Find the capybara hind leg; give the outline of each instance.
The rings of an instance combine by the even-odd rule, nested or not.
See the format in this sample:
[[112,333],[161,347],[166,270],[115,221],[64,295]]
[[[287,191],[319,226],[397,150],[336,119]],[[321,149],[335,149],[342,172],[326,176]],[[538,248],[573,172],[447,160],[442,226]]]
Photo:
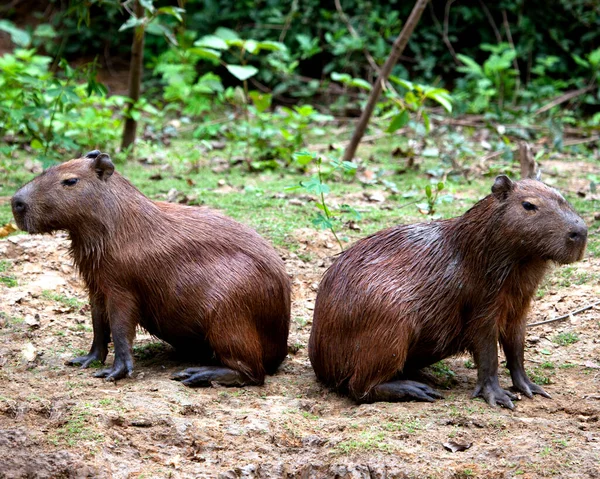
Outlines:
[[205,367],[196,367],[188,368],[180,372],[173,374],[172,379],[180,381],[185,385],[191,387],[206,387],[210,386],[213,381],[223,386],[232,387],[239,387],[252,384],[252,380],[240,372],[226,367],[210,366]]
[[397,380],[380,384],[376,386],[366,395],[364,399],[359,399],[360,402],[375,402],[382,401],[389,402],[412,401],[412,400],[419,401],[433,402],[434,400],[443,398],[443,396],[439,393],[425,384],[410,380]]

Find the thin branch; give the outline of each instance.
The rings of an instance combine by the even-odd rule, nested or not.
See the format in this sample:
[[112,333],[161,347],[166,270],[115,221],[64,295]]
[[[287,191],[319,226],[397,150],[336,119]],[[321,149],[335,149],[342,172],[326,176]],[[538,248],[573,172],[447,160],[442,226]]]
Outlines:
[[[335,6],[343,22],[346,26],[351,35],[355,38],[360,40],[361,38],[351,24],[349,19],[343,10],[339,0],[334,0]],[[380,75],[380,69],[376,62],[366,47],[363,47],[363,51],[370,65],[377,74]]]
[[506,10],[502,9],[503,23],[509,44],[515,53],[513,60],[513,66],[517,72],[517,77],[515,83],[515,91],[513,99],[513,105],[516,104],[517,96],[520,89],[520,78],[521,74],[517,59],[517,54],[513,40],[507,16]]
[[557,97],[542,107],[535,111],[534,115],[542,113],[549,110],[554,107],[563,103],[586,93],[594,89],[595,85],[593,83],[585,87],[567,92]]
[[600,301],[593,303],[578,309],[570,312],[564,315],[548,320],[535,323],[528,324],[527,327],[533,327],[537,326],[551,323],[564,320],[572,316],[588,310],[593,308],[596,306],[600,305]]
[[382,67],[380,73],[372,88],[367,102],[360,117],[350,142],[345,151],[343,157],[344,161],[352,161],[361,140],[364,134],[383,88],[384,82],[386,82],[394,66],[403,52],[429,0],[416,0],[412,10],[399,35],[394,42],[390,54]]
[[451,43],[448,36],[448,28],[449,20],[450,8],[452,4],[456,0],[447,0],[445,7],[445,10],[443,26],[443,40],[451,54],[456,64],[459,65],[461,64]]
[[502,38],[499,30],[489,10],[485,4],[483,0],[478,0],[494,32],[496,37],[497,43],[501,43],[502,42]]
[[289,30],[291,23],[291,21],[298,7],[298,0],[293,0],[290,12],[286,18],[285,23],[282,30],[278,41],[282,43],[284,40],[288,30]]

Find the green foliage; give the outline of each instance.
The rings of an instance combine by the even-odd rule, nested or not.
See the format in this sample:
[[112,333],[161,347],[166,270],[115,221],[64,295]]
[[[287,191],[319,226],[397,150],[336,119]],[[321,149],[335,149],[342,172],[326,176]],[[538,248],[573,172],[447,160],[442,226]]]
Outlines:
[[[415,118],[414,126],[422,120],[425,134],[430,132],[430,119],[425,107],[428,100],[442,106],[448,113],[452,112],[452,99],[448,91],[444,89],[415,83],[392,75],[389,79],[382,99],[378,103],[378,111],[387,119],[392,118],[386,131],[392,134],[409,123],[411,113]],[[348,87],[354,87],[366,91],[371,91],[371,85],[363,79],[353,78],[349,74],[333,72],[331,76],[332,80],[339,82]],[[394,84],[398,86],[400,90],[395,89]]]
[[316,174],[312,176],[309,180],[299,182],[299,185],[287,188],[288,192],[301,189],[316,196],[316,201],[315,205],[318,211],[312,220],[312,224],[319,229],[329,229],[335,238],[341,250],[344,249],[341,241],[336,232],[342,216],[349,215],[355,220],[360,220],[361,216],[355,209],[348,205],[343,205],[337,210],[327,203],[325,195],[330,192],[330,188],[325,182],[326,179],[330,178],[336,173],[355,173],[357,166],[351,162],[334,159],[327,165],[323,165],[323,161],[321,157],[311,152],[302,151],[294,154],[294,157],[298,166],[306,168],[313,163],[316,167]]
[[[120,121],[115,115],[114,110],[121,104],[121,98],[116,96],[106,98],[106,88],[96,81],[96,64],[92,63],[77,70],[73,69],[64,61],[59,62],[61,77],[50,72],[51,58],[37,54],[35,49],[16,48],[14,52],[0,57],[0,136],[10,135],[18,141],[27,142],[36,153],[38,158],[45,162],[50,161],[66,151],[76,151],[82,149],[81,145],[109,143],[117,138]],[[3,147],[2,153],[10,156],[11,150]]]
[[575,333],[567,332],[569,333],[559,333],[551,340],[555,343],[561,346],[565,346],[573,344],[579,341],[579,336]]

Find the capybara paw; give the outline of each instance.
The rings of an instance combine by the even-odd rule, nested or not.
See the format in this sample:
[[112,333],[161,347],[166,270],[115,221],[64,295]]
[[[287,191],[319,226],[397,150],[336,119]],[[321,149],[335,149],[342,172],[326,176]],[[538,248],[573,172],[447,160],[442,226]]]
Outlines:
[[88,368],[91,363],[95,361],[100,361],[101,363],[105,363],[100,354],[94,353],[90,353],[83,356],[79,356],[65,361],[65,365],[73,366],[80,365],[81,368],[84,369]]
[[229,368],[223,367],[215,367],[208,366],[204,367],[196,367],[188,368],[182,371],[175,373],[171,376],[172,379],[180,381],[185,385],[189,387],[206,387],[211,386],[214,381],[222,386],[235,387],[239,387],[254,383],[244,375],[239,372]]
[[534,383],[529,380],[523,380],[521,381],[515,381],[513,384],[513,389],[522,393],[527,397],[531,399],[535,393],[547,398],[551,398],[551,396],[540,386]]
[[399,401],[408,401],[412,400],[430,402],[443,398],[441,394],[425,384],[416,381],[408,380],[399,380],[381,384],[375,387],[369,395],[369,401],[388,401],[392,402]]
[[104,378],[108,381],[115,381],[127,377],[131,377],[133,370],[132,366],[130,366],[123,364],[118,365],[113,365],[113,367],[101,370],[94,374],[94,376],[100,378]]
[[487,383],[483,384],[478,384],[473,394],[473,397],[481,397],[491,406],[499,405],[507,408],[513,410],[515,406],[512,401],[518,399],[518,396],[502,388],[497,384],[492,384]]

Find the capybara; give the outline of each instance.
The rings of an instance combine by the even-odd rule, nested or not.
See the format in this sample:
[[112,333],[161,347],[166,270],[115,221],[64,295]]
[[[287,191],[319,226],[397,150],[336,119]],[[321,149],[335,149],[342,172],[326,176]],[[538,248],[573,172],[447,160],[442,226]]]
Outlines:
[[580,260],[584,253],[587,236],[586,225],[558,191],[535,180],[512,181],[503,175],[496,178],[491,194],[485,197],[460,217],[418,224],[394,226],[359,241],[340,256],[326,272],[318,290],[308,351],[312,365],[320,381],[359,402],[415,400],[432,401],[441,395],[425,384],[410,379],[419,369],[463,351],[472,353],[478,370],[476,387],[473,396],[483,397],[491,406],[498,404],[512,409],[515,395],[501,388],[498,378],[498,341],[504,349],[514,388],[530,398],[535,394],[550,397],[541,387],[531,382],[524,369],[524,349],[526,318],[532,297],[551,263],[565,264]]
[[189,386],[208,386],[212,381],[228,386],[261,385],[266,374],[273,374],[286,356],[290,314],[290,283],[283,262],[274,249],[253,230],[211,209],[151,201],[116,171],[109,155],[95,150],[83,157],[52,167],[21,188],[12,199],[13,213],[19,227],[30,233],[45,233],[64,229],[70,235],[72,256],[89,292],[94,338],[89,354],[69,360],[68,364],[80,364],[84,369],[94,360],[105,362],[111,335],[114,345],[115,357],[112,367],[98,372],[96,376],[115,380],[131,374],[133,368],[132,345],[137,324],[180,351],[212,361],[209,366],[186,369],[174,377]]

